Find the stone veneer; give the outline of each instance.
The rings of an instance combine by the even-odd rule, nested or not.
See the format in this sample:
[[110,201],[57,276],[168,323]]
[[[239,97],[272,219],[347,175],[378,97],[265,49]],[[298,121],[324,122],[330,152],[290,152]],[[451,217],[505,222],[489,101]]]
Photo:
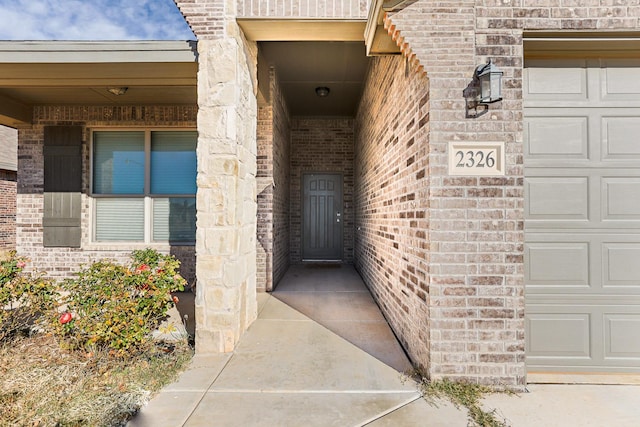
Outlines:
[[244,40],[235,23],[228,23],[228,28],[238,31],[224,38],[200,40],[198,44],[199,58],[198,87],[198,173],[196,251],[198,262],[196,268],[198,287],[196,295],[196,348],[199,353],[226,352],[233,350],[241,335],[257,316],[256,285],[256,167],[257,80],[256,75],[257,45]]
[[302,195],[301,190],[303,173],[339,173],[343,175],[343,263],[353,263],[354,197],[354,120],[349,118],[293,118],[292,122],[291,135],[290,192],[291,207],[290,214],[290,257],[291,263],[300,263],[302,259],[301,248],[302,212]]
[[[30,265],[45,272],[52,278],[61,279],[67,278],[81,266],[102,259],[110,259],[125,263],[132,249],[153,247],[164,253],[171,253],[181,260],[181,272],[191,285],[195,283],[195,251],[193,246],[171,246],[164,244],[144,244],[128,243],[124,245],[91,242],[91,213],[89,192],[90,186],[90,162],[89,153],[90,129],[94,127],[108,128],[157,127],[194,128],[197,108],[193,106],[137,106],[115,107],[93,106],[42,106],[34,108],[33,124],[19,127],[16,228],[18,252],[31,260]],[[43,247],[43,236],[42,215],[44,204],[44,157],[43,153],[44,129],[48,125],[74,125],[83,127],[83,172],[81,218],[82,234],[81,248],[57,248]]]

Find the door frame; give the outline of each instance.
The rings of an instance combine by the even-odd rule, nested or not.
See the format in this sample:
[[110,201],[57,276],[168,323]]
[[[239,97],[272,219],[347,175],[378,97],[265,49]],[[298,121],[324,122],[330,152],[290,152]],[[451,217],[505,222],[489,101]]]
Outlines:
[[[301,182],[300,201],[301,201],[300,210],[301,219],[300,224],[300,258],[302,262],[344,262],[344,181],[344,173],[335,171],[302,171],[300,178]],[[340,177],[340,188],[342,220],[339,227],[341,237],[340,242],[340,259],[314,259],[306,258],[304,252],[304,247],[305,238],[304,234],[305,218],[305,177],[310,175],[334,175]]]

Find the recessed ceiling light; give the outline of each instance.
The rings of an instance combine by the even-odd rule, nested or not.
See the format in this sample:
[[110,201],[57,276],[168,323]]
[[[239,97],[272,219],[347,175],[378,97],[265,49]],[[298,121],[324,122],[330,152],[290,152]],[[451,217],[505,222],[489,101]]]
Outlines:
[[331,90],[327,87],[323,87],[325,86],[321,87],[316,87],[315,90],[317,96],[321,97],[325,97],[329,95],[330,91]]

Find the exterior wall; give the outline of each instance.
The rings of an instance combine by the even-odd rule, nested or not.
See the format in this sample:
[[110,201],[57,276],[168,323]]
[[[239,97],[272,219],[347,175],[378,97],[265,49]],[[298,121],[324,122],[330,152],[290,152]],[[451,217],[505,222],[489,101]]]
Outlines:
[[366,0],[333,0],[329,1],[325,0],[277,0],[273,1],[255,0],[237,0],[237,13],[238,17],[256,18],[260,17],[297,18],[303,18],[308,19],[312,18],[359,19],[366,19],[369,7],[370,1]]
[[[407,55],[416,59],[424,68],[430,80],[430,141],[428,154],[430,241],[430,376],[436,378],[445,376],[489,383],[499,383],[516,388],[523,387],[525,383],[524,329],[523,240],[522,98],[521,84],[522,62],[522,33],[503,26],[487,31],[480,28],[481,18],[486,13],[512,16],[514,9],[501,7],[494,1],[453,1],[439,8],[426,1],[417,1],[399,12],[388,15],[386,24]],[[506,148],[506,173],[504,177],[454,177],[448,175],[447,146],[448,141],[504,141]],[[490,57],[504,72],[503,101],[490,106],[488,113],[476,118],[467,117],[463,92],[471,82],[475,68]]]
[[17,175],[16,171],[6,170],[0,169],[0,251],[15,249],[16,243],[16,203]]
[[290,123],[289,114],[277,80],[275,70],[271,68],[268,74],[268,84],[269,97],[258,108],[258,155],[257,159],[258,203],[257,248],[257,290],[262,291],[271,291],[285,273],[289,265],[289,175]]
[[354,125],[353,119],[296,118],[292,120],[291,137],[290,201],[291,205],[290,214],[290,257],[291,263],[300,263],[302,259],[301,249],[302,211],[302,195],[301,190],[303,173],[320,172],[343,173],[343,262],[351,264],[354,259],[353,243],[354,237]]
[[[33,124],[19,128],[16,230],[18,252],[30,258],[34,267],[45,272],[52,278],[61,279],[68,277],[82,265],[106,258],[122,262],[128,261],[128,256],[133,249],[140,249],[151,246],[165,253],[173,253],[182,263],[181,272],[191,285],[195,282],[195,250],[193,246],[180,246],[137,244],[117,245],[91,242],[90,199],[89,195],[90,171],[89,143],[91,127],[143,127],[164,126],[194,128],[197,108],[190,106],[162,106],[93,107],[89,106],[67,107],[48,106],[35,108]],[[43,151],[45,125],[77,125],[83,127],[83,174],[81,220],[82,228],[82,237],[81,248],[43,248],[43,221],[42,214],[44,206],[44,158]]]
[[356,222],[355,249],[356,266],[413,362],[425,368],[429,365],[429,239],[427,155],[429,146],[428,80],[400,56],[372,58],[367,75],[365,87],[356,118],[355,199]]

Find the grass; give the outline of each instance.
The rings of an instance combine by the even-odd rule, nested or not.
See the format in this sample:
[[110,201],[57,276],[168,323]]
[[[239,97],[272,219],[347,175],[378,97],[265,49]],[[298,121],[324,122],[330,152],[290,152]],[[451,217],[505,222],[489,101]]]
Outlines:
[[0,345],[0,425],[49,426],[121,426],[147,402],[153,393],[174,380],[181,371],[185,369],[193,354],[191,348],[186,341],[169,344],[153,343],[144,352],[125,358],[117,358],[105,352],[88,353],[63,351],[52,336],[35,335],[30,337],[17,337]]
[[456,408],[465,407],[468,412],[469,426],[490,427],[510,427],[506,420],[498,415],[497,410],[486,410],[482,408],[480,400],[486,395],[494,393],[499,393],[514,394],[512,391],[493,388],[478,384],[461,381],[453,381],[445,378],[440,380],[431,381],[420,375],[419,387],[425,399],[434,405],[437,399],[448,399]]

